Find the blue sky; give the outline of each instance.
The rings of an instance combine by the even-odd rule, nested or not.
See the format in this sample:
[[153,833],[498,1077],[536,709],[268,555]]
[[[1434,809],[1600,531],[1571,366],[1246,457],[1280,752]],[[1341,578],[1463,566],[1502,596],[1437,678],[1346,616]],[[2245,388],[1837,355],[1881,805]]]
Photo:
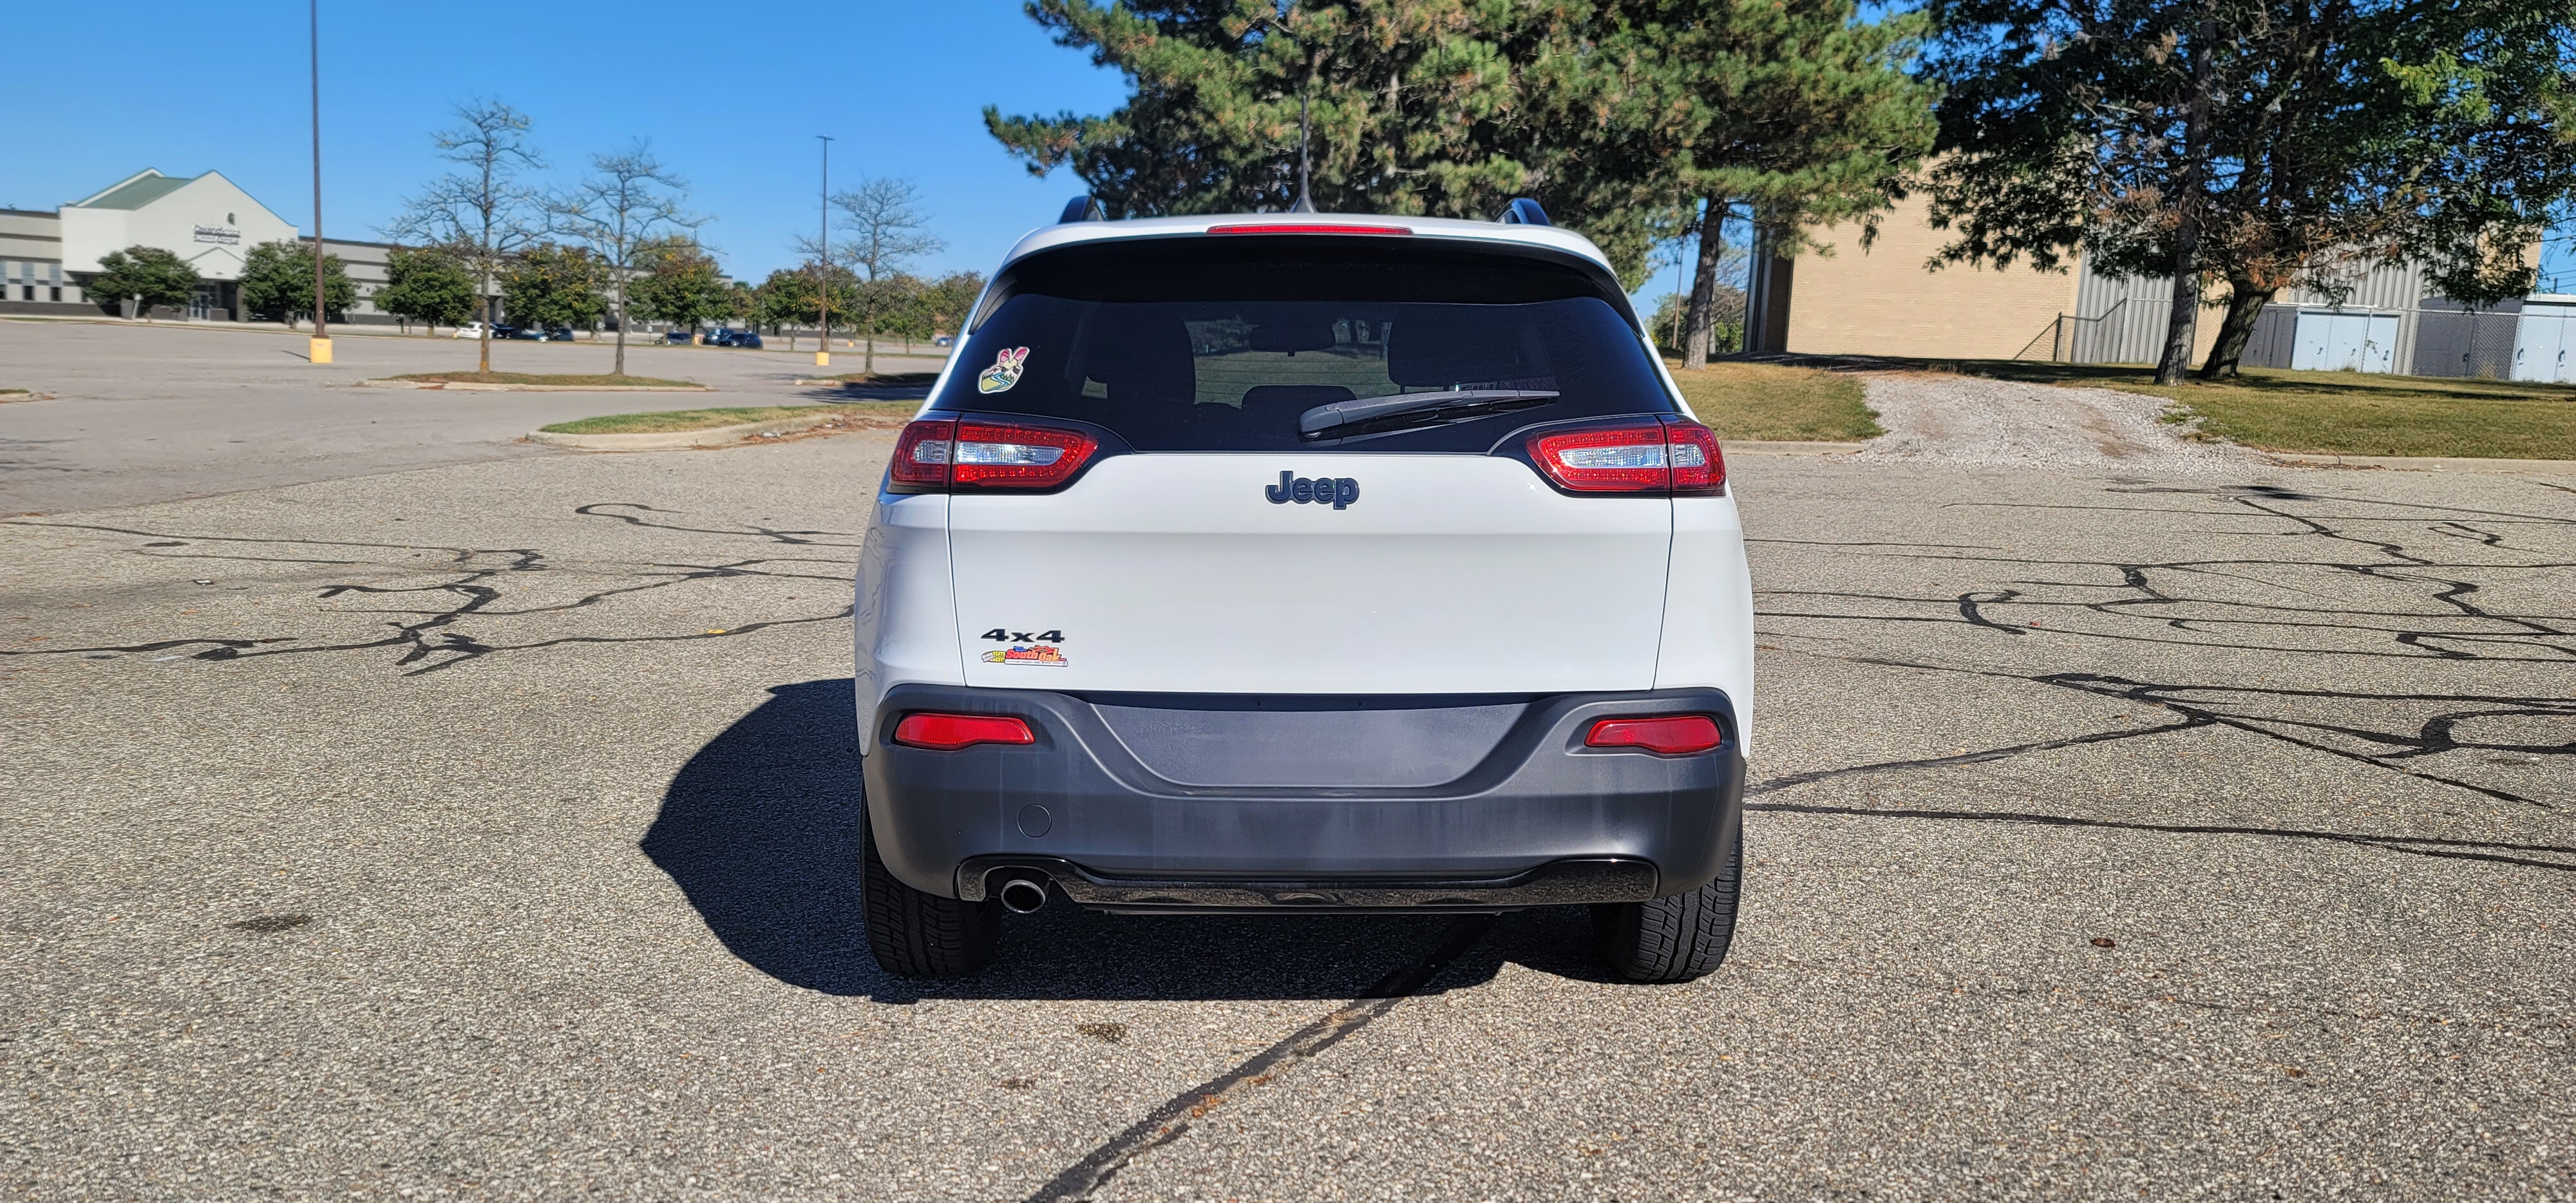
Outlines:
[[[1067,172],[1034,180],[983,131],[984,104],[1012,113],[1109,112],[1124,97],[1121,77],[1054,43],[1009,0],[778,2],[745,9],[650,0],[529,6],[451,6],[322,0],[325,218],[331,235],[376,240],[410,193],[443,169],[429,142],[460,100],[505,99],[534,118],[533,141],[555,164],[546,181],[568,183],[590,156],[642,137],[694,186],[695,207],[718,218],[702,234],[734,275],[754,279],[794,262],[793,239],[816,226],[817,134],[832,134],[836,187],[868,173],[912,179],[948,248],[917,265],[926,271],[987,270],[1020,234],[1051,219],[1084,186]],[[45,70],[27,79],[21,119],[0,127],[0,206],[47,210],[150,166],[178,176],[219,169],[285,218],[311,228],[305,4],[273,0],[216,8],[161,0],[127,0],[113,5],[23,5],[10,14],[11,44]],[[2576,287],[2576,254],[2558,242],[2547,257],[2562,286]],[[1667,270],[1640,291],[1641,305],[1669,287]]]
[[[1108,112],[1125,93],[1120,76],[1053,42],[1006,0],[823,4],[789,0],[746,8],[657,2],[451,6],[322,0],[324,215],[330,235],[377,240],[408,194],[442,170],[429,141],[459,101],[482,95],[505,100],[533,117],[533,141],[555,165],[548,179],[567,183],[590,156],[642,137],[692,184],[696,208],[718,218],[702,232],[732,274],[755,279],[794,260],[792,239],[817,225],[818,134],[831,134],[835,189],[867,173],[912,179],[949,248],[921,262],[926,270],[988,269],[1024,231],[1047,222],[1084,186],[1067,172],[1034,180],[984,132],[980,110]],[[10,44],[47,68],[0,134],[0,206],[49,211],[148,166],[176,176],[218,169],[287,220],[311,229],[306,4],[273,0],[226,6],[131,0],[113,5],[29,5],[12,9]]]

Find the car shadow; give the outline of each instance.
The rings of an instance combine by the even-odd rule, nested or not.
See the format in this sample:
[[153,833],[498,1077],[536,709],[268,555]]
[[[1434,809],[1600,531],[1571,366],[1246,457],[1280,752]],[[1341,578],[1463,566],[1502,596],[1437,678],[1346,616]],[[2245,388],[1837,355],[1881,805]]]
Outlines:
[[[842,677],[774,686],[767,701],[704,745],[672,778],[659,814],[640,842],[641,850],[678,885],[714,935],[740,959],[784,984],[901,1005],[924,999],[1346,999],[1437,945],[1450,920],[1447,916],[1112,916],[1057,902],[1034,915],[1006,917],[999,960],[972,980],[926,983],[881,972],[868,950],[857,883],[861,802],[851,680]],[[1479,984],[1508,962],[1575,977],[1591,976],[1578,936],[1583,912],[1568,909],[1561,918],[1505,917],[1507,954],[1463,957],[1438,979],[1440,989]]]

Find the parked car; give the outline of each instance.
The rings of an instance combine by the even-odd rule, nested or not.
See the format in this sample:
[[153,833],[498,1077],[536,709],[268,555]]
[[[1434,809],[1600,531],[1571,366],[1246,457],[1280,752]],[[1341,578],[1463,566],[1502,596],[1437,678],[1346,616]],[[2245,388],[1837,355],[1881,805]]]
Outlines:
[[456,339],[481,339],[483,335],[483,327],[480,321],[466,323],[456,329],[452,337]]
[[729,345],[737,348],[752,349],[765,349],[763,338],[757,331],[751,330],[735,331]]
[[694,336],[692,331],[680,329],[673,329],[665,333],[664,340],[667,344],[678,345],[688,345],[693,342]]
[[954,345],[954,340],[953,336],[943,335],[934,337],[932,341],[933,345],[940,347],[950,347]]
[[572,341],[576,338],[576,334],[571,328],[559,325],[545,327],[538,335],[540,341],[554,341],[567,342]]
[[492,337],[497,340],[532,340],[538,338],[537,333],[509,323],[497,323],[492,326]]
[[995,954],[1006,919],[1057,900],[1115,913],[1500,912],[1535,906],[1589,905],[1597,950],[1615,972],[1636,980],[1685,981],[1717,968],[1734,934],[1754,649],[1752,599],[1739,518],[1714,436],[1681,402],[1605,254],[1521,200],[1501,223],[1316,214],[1068,221],[1026,236],[996,270],[991,295],[1006,299],[962,339],[960,366],[898,437],[859,555],[854,633],[864,821],[857,870],[871,952],[887,971],[926,978],[970,974]]

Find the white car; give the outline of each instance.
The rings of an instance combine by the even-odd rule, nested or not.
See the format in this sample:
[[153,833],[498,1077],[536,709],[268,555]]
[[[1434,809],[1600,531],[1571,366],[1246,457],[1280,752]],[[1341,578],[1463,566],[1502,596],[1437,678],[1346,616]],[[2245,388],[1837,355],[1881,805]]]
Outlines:
[[456,328],[452,338],[457,339],[473,339],[480,340],[483,336],[483,327],[481,322],[475,321],[466,323]]
[[1686,980],[1717,968],[1733,935],[1753,663],[1751,595],[1738,515],[1715,439],[1682,402],[1601,251],[1521,200],[1498,222],[1302,214],[1099,221],[1073,218],[1024,237],[996,272],[928,402],[900,436],[866,535],[855,587],[856,700],[866,799],[862,889],[871,950],[889,972],[933,978],[969,974],[992,958],[1004,917],[1056,900],[1112,912],[1479,912],[1586,904],[1608,964],[1635,980]]

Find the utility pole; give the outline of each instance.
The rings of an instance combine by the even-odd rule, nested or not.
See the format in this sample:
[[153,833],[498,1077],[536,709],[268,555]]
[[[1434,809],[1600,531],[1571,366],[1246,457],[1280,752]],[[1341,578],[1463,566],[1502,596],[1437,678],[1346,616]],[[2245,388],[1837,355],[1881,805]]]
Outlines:
[[309,362],[316,365],[332,364],[332,349],[328,334],[325,310],[319,87],[318,0],[309,0],[309,32],[311,78],[314,208],[313,280],[314,332],[310,343]]
[[817,267],[817,300],[821,328],[815,362],[817,366],[829,366],[828,336],[829,332],[829,290],[828,229],[829,220],[828,163],[829,143],[836,139],[823,135],[816,135],[822,144]]

